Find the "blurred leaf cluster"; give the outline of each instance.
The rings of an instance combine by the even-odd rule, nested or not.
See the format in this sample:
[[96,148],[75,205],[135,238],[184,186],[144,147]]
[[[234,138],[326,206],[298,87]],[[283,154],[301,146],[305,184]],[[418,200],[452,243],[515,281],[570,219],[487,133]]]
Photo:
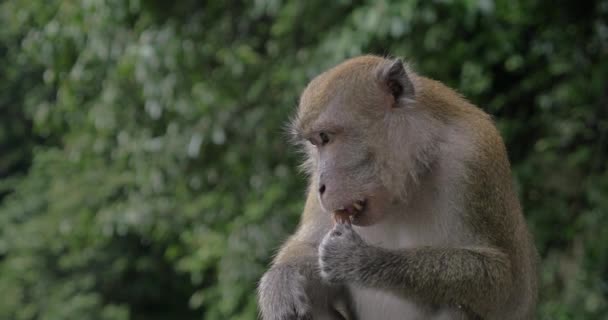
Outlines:
[[305,179],[297,170],[298,156],[287,144],[283,128],[305,84],[316,74],[346,58],[365,53],[405,57],[421,73],[447,83],[495,116],[507,143],[521,197],[542,258],[540,319],[599,319],[608,316],[608,233],[604,225],[608,217],[608,1],[523,0],[299,1],[275,0],[237,1],[50,0],[46,1],[8,0],[0,3],[0,293],[0,319],[252,319],[256,318],[255,285],[279,245],[295,227],[303,202]]

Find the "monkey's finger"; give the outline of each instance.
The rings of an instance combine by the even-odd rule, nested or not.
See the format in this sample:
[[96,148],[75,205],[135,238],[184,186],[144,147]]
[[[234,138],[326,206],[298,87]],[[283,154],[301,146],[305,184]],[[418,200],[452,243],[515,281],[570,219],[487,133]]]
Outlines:
[[293,315],[281,318],[283,320],[312,320],[312,315],[310,314],[305,314],[303,315]]
[[350,224],[346,223],[340,223],[335,225],[330,234],[332,235],[330,236],[341,236],[346,233],[352,231],[352,227]]
[[344,229],[340,228],[341,224],[340,225],[336,225],[332,230],[330,234],[333,237],[337,237],[342,236],[343,232],[343,230]]
[[305,314],[297,313],[296,311],[296,314],[292,316],[287,317],[286,320],[312,320],[312,314],[309,312],[303,313]]

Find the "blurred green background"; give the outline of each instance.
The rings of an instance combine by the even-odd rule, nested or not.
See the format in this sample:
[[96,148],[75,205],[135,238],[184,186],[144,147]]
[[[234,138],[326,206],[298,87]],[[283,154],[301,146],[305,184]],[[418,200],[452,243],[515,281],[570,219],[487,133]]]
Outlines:
[[304,201],[305,177],[297,171],[298,156],[287,142],[283,128],[296,103],[299,92],[314,75],[344,59],[364,53],[388,54],[407,58],[419,72],[447,83],[494,116],[507,143],[520,196],[542,258],[540,319],[606,319],[608,315],[608,149],[608,1],[413,0],[409,1],[293,1],[271,0],[242,1],[10,0],[0,3],[0,319],[256,319],[255,287],[276,249],[295,226]]

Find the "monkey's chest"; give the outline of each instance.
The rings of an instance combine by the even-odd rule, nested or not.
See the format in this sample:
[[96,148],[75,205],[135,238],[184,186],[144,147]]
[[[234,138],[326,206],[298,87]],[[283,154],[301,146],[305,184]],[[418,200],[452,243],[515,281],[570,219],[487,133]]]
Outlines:
[[376,319],[393,320],[424,320],[422,319],[440,320],[457,319],[456,312],[447,308],[433,308],[429,306],[419,304],[409,299],[379,290],[352,286],[349,288],[351,299],[351,305],[356,317],[354,320],[372,320]]
[[395,219],[392,219],[373,226],[365,227],[355,227],[355,231],[360,235],[365,242],[371,245],[388,249],[396,249],[411,248],[427,245],[435,245],[439,242],[443,242],[444,235],[442,231],[437,230],[437,226],[429,226],[418,224],[410,224],[399,221]]
[[384,319],[388,320],[397,319],[426,319],[424,311],[413,302],[396,296],[391,294],[372,289],[354,287],[350,287],[350,292],[352,300],[352,306],[354,311],[357,316],[357,320],[378,319]]
[[[409,299],[405,296],[377,289],[349,286],[352,309],[356,315],[356,320],[371,320],[375,319],[398,320],[407,320],[428,319],[435,320],[460,319],[458,311],[447,307],[433,306]],[[355,227],[355,231],[369,244],[388,249],[399,249],[459,242],[461,239],[451,239],[446,227],[440,222],[430,220],[404,221],[397,218],[387,220],[377,225],[366,227]],[[431,216],[422,214],[420,216]]]

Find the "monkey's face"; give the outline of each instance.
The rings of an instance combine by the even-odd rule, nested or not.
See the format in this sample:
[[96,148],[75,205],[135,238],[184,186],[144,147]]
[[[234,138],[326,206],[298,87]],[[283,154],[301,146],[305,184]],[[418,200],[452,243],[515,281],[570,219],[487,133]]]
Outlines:
[[[361,119],[356,120],[357,114],[352,110],[345,112],[343,104],[337,103],[324,114],[319,119],[329,120],[319,122],[306,138],[309,142],[308,153],[311,163],[312,187],[317,194],[321,206],[328,214],[337,211],[346,211],[351,215],[353,224],[358,225],[370,225],[379,221],[382,217],[387,205],[391,200],[378,172],[378,156],[373,137],[379,137],[378,128],[368,121],[362,126]],[[340,119],[330,123],[329,119]]]
[[386,182],[387,174],[383,172],[392,152],[387,149],[390,138],[388,131],[387,117],[391,117],[394,100],[389,90],[383,87],[378,78],[377,66],[364,64],[335,70],[323,74],[311,82],[301,97],[298,115],[294,122],[294,130],[298,139],[304,142],[307,159],[303,166],[312,178],[311,188],[316,192],[322,208],[329,214],[335,211],[344,210],[353,214],[352,222],[356,225],[370,225],[379,222],[392,204],[399,197]]

